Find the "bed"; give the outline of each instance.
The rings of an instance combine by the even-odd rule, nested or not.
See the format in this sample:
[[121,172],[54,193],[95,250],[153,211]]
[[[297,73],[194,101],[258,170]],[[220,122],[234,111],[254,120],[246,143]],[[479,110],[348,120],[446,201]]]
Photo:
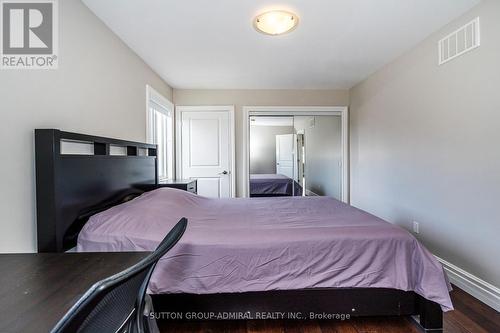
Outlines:
[[[137,251],[154,249],[163,236],[180,217],[187,216],[190,225],[180,243],[158,264],[149,286],[157,311],[250,314],[242,319],[255,318],[252,314],[274,311],[290,313],[331,313],[359,316],[419,315],[420,324],[427,329],[442,329],[442,312],[452,309],[448,291],[450,287],[442,267],[430,253],[409,233],[362,211],[330,198],[318,197],[290,197],[239,199],[211,199],[172,189],[159,189],[148,192],[141,192],[140,187],[157,183],[156,146],[146,144],[60,131],[52,129],[35,130],[38,252],[62,252],[76,246],[78,251]],[[94,155],[63,155],[59,146],[63,139],[90,142],[94,145]],[[126,156],[111,156],[109,145],[126,146]]]
[[215,199],[203,197],[178,189],[162,188],[144,194],[135,199],[92,216],[79,233],[77,251],[101,252],[154,250],[164,236],[182,216],[188,218],[189,228],[177,246],[159,262],[150,282],[150,291],[154,294],[182,293],[203,294],[320,288],[392,288],[414,292],[441,305],[443,310],[450,310],[452,306],[449,296],[449,286],[441,265],[417,240],[406,231],[367,213],[328,197],[287,197],[268,199]]
[[250,197],[264,197],[287,196],[302,196],[302,187],[297,182],[290,178],[284,175],[280,174],[250,174]]

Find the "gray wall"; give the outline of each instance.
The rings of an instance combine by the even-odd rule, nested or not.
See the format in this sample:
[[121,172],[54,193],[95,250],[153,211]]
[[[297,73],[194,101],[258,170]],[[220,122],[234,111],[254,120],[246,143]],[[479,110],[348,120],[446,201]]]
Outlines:
[[242,111],[242,106],[347,106],[349,103],[349,92],[346,90],[182,90],[174,89],[173,96],[176,105],[235,105],[235,118],[236,128],[235,132],[236,150],[236,189],[238,197],[242,195],[243,181],[243,170],[242,166],[243,156],[243,135],[242,126],[243,122]]
[[161,79],[94,15],[78,0],[59,1],[60,19],[60,61],[58,70],[12,70],[0,72],[0,111],[2,119],[0,123],[0,153],[2,160],[0,167],[0,252],[26,252],[35,251],[36,247],[33,129],[38,128],[53,128],[140,141],[145,141],[146,101],[145,87],[148,83],[168,98],[172,98],[172,89]]
[[314,116],[314,126],[309,125],[312,117],[302,116],[294,116],[294,124],[296,131],[304,130],[305,152],[306,157],[305,166],[306,189],[318,195],[332,197],[341,200],[342,176],[340,164],[342,159],[341,130],[341,116]]
[[[352,204],[409,229],[413,220],[420,222],[419,239],[438,256],[495,285],[500,287],[500,267],[497,256],[500,252],[500,39],[500,1],[484,0],[481,4],[428,39],[351,90],[351,196]],[[437,40],[479,15],[481,22],[481,47],[442,66],[438,66]]]
[[276,174],[276,135],[289,134],[294,134],[294,129],[290,126],[250,126],[250,174]]

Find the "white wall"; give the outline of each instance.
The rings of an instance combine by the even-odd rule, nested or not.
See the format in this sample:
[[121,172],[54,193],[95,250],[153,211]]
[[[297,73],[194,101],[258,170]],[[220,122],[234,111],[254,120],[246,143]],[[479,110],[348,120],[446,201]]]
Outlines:
[[236,139],[236,189],[238,197],[242,195],[243,183],[243,170],[242,166],[243,160],[243,134],[242,130],[243,118],[242,106],[347,106],[349,103],[349,92],[346,90],[182,90],[174,89],[173,96],[176,105],[235,105]]
[[0,142],[0,153],[2,160],[0,166],[0,252],[30,252],[36,250],[35,203],[33,129],[38,128],[53,128],[138,141],[145,141],[146,98],[145,87],[147,83],[172,100],[172,89],[159,77],[78,0],[59,1],[60,31],[60,56],[59,69],[51,71],[37,70],[20,70],[0,71]]
[[[492,284],[500,287],[500,267],[498,257],[500,248],[500,0],[483,0],[481,4],[424,41],[415,48],[352,89],[351,94],[351,198],[352,204],[409,229],[414,219],[420,223],[419,239],[438,256]],[[481,21],[481,47],[442,66],[438,66],[437,40],[478,16]]]

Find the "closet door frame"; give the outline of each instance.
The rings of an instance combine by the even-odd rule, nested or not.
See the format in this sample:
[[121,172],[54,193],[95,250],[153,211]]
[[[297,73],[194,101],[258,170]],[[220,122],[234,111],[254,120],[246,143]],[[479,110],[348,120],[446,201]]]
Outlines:
[[349,204],[350,200],[349,175],[349,171],[350,167],[349,162],[349,110],[347,106],[324,106],[320,107],[314,106],[243,106],[243,136],[242,145],[243,159],[242,163],[243,175],[243,186],[240,192],[242,197],[249,197],[249,174],[250,150],[249,146],[250,142],[250,116],[318,116],[335,115],[341,117],[342,131],[342,192],[341,197],[342,201]]

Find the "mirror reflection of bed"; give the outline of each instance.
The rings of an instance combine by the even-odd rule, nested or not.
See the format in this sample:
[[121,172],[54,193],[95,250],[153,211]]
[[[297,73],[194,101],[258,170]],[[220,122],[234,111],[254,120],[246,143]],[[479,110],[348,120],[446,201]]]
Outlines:
[[315,116],[250,116],[250,128],[249,132],[250,144],[250,175],[249,179],[250,197],[310,196],[329,196],[340,200],[342,191],[342,174],[341,117],[333,115]]

